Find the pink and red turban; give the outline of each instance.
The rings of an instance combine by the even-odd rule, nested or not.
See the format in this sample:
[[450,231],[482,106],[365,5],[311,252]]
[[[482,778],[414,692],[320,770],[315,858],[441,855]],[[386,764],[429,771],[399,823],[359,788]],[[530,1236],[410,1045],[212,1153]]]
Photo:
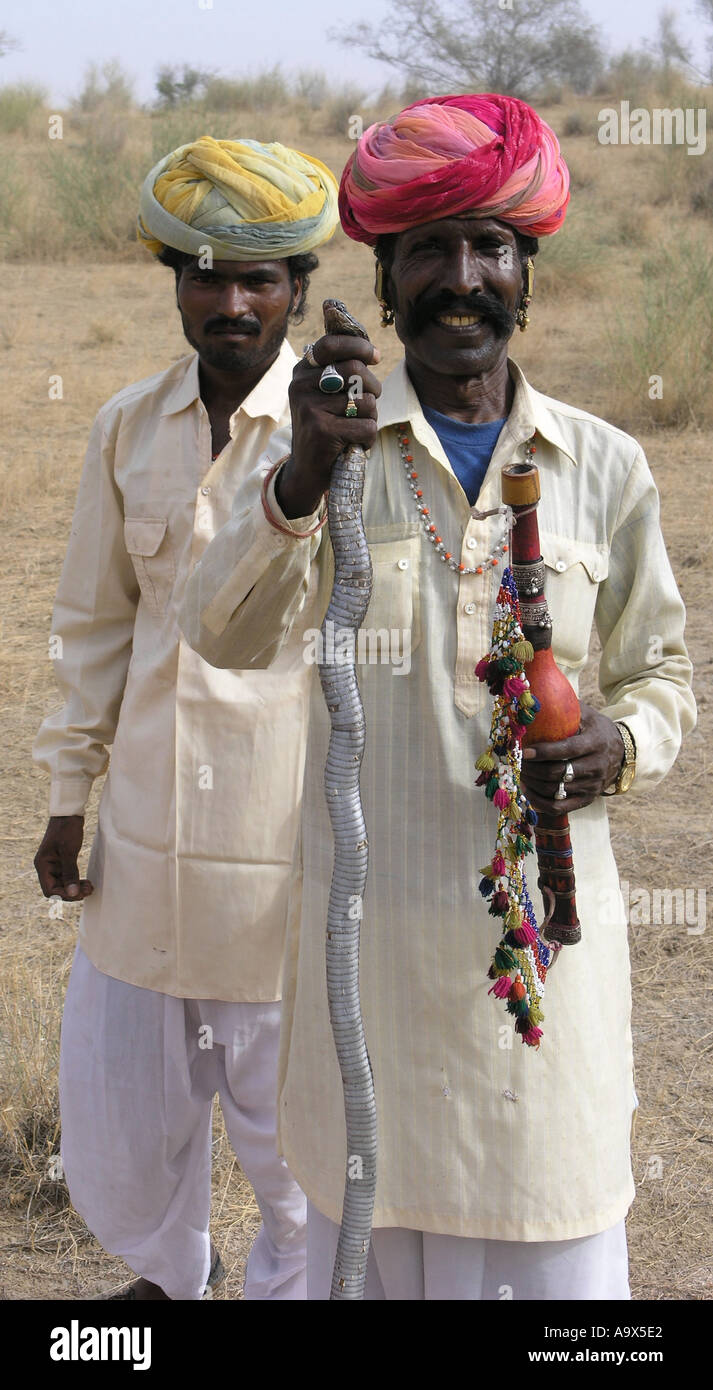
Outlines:
[[445,217],[466,213],[497,218],[524,234],[535,237],[550,235],[562,226],[569,198],[569,174],[554,133],[529,105],[517,99],[495,94],[437,96],[417,101],[386,122],[374,124],[364,132],[342,175],[339,204],[342,226],[351,238],[374,246],[379,235],[398,232]]

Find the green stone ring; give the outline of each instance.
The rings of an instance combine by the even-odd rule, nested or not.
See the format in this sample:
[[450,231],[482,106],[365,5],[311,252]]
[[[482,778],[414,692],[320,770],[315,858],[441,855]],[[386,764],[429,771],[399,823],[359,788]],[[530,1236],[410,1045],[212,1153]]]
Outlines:
[[332,364],[328,364],[322,372],[318,383],[320,391],[329,394],[335,393],[344,389],[345,383],[344,379]]

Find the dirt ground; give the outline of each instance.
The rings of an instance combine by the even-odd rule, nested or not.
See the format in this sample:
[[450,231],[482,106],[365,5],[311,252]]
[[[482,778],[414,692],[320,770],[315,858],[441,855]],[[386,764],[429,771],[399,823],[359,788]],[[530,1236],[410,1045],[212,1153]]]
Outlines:
[[[0,571],[2,758],[0,835],[6,886],[0,913],[0,1038],[3,1191],[0,1201],[1,1298],[10,1299],[86,1299],[117,1287],[129,1274],[122,1262],[105,1255],[67,1206],[64,1189],[50,1163],[58,1148],[55,1088],[59,1018],[74,940],[77,909],[64,905],[64,919],[50,919],[31,862],[46,822],[47,784],[31,763],[30,746],[43,716],[59,704],[47,653],[52,603],[66,542],[83,449],[94,412],[115,390],[168,364],[185,350],[173,301],[172,274],[159,266],[137,265],[3,266],[7,306],[1,330],[3,550]],[[632,1284],[635,1299],[713,1300],[711,1249],[711,1091],[713,932],[692,927],[690,921],[631,926],[637,1087],[640,1103],[633,1150],[637,1195],[629,1220]],[[622,876],[633,890],[693,888],[713,905],[711,789],[710,606],[711,436],[689,431],[638,431],[661,491],[663,526],[675,572],[688,608],[688,641],[694,663],[700,718],[673,771],[657,793],[610,802],[615,851]],[[547,298],[533,306],[531,332],[514,344],[516,357],[537,387],[604,415],[616,363],[596,372],[592,361],[602,354],[604,305],[595,299],[572,305]],[[238,1170],[216,1117],[213,1231],[228,1270],[228,1297],[240,1297],[245,1257],[259,1220],[249,1185]],[[318,335],[322,294],[338,289],[384,350],[384,370],[397,358],[397,342],[379,327],[369,289],[371,254],[338,238],[324,251],[306,323],[292,335],[296,349]],[[596,660],[592,660],[585,683],[584,696],[596,703]],[[63,399],[49,400],[49,378],[62,375]],[[99,787],[94,789],[86,841],[90,840]]]

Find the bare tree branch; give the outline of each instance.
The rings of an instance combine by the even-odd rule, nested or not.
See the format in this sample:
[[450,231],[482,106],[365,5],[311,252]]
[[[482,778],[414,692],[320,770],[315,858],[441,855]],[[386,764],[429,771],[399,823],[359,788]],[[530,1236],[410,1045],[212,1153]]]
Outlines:
[[588,91],[603,68],[603,48],[598,31],[585,14],[579,0],[512,0],[512,7],[502,7],[493,0],[393,0],[381,26],[364,23],[328,32],[333,41],[362,48],[370,57],[401,70],[408,79],[432,91],[463,90],[490,90],[524,96],[547,81],[569,82],[579,91]]
[[0,57],[4,56],[11,51],[16,51],[21,49],[21,43],[4,30],[0,32]]

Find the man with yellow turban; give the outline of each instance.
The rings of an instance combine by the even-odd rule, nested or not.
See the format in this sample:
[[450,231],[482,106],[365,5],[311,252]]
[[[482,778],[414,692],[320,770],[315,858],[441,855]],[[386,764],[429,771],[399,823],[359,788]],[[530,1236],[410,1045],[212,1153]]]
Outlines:
[[[657,491],[639,445],[608,423],[533,390],[507,352],[516,323],[527,328],[537,237],[556,233],[564,221],[570,183],[555,134],[527,104],[488,93],[424,99],[364,133],[341,178],[340,207],[344,231],[377,251],[377,294],[406,351],[382,387],[373,369],[379,353],[361,338],[328,334],[312,346],[296,370],[291,394],[292,430],[279,432],[189,581],[179,620],[192,644],[217,665],[267,666],[302,630],[313,650],[312,614],[299,609],[316,569],[323,579],[321,621],[333,571],[322,519],[332,466],[347,445],[369,448],[362,513],[375,576],[365,633],[391,634],[391,671],[383,656],[359,667],[367,739],[361,778],[370,857],[361,938],[361,1004],[376,1093],[378,1149],[374,1226],[366,1273],[366,1297],[379,1299],[614,1300],[629,1298],[625,1217],[634,1194],[628,1141],[634,1105],[626,919],[608,833],[605,792],[649,793],[671,766],[694,717],[681,602],[660,534]],[[540,531],[555,658],[575,687],[597,622],[603,711],[583,704],[578,735],[540,748],[523,766],[523,783],[536,810],[569,809],[583,940],[566,950],[547,984],[545,1037],[518,1029],[493,1004],[488,970],[502,930],[486,909],[478,884],[493,859],[496,819],[492,803],[475,790],[474,762],[488,745],[492,704],[475,668],[489,650],[510,535],[501,504],[501,468],[530,459],[535,451],[541,480]],[[346,1162],[340,1076],[330,1032],[323,961],[333,844],[322,782],[331,723],[316,679],[310,721],[301,843],[304,878],[285,994],[279,1133],[281,1148],[308,1197],[308,1297],[327,1298],[340,1218]],[[350,1155],[349,1181],[359,1181],[358,1155]],[[411,669],[399,658],[408,638]]]
[[[204,137],[169,154],[150,172],[140,196],[139,237],[175,273],[178,307],[192,352],[158,375],[123,389],[101,410],[92,433],[54,615],[59,651],[55,671],[66,704],[43,722],[34,757],[51,774],[50,821],[35,861],[44,894],[83,904],[63,1023],[60,1074],[63,1162],[73,1203],[106,1250],[123,1257],[140,1278],[111,1296],[120,1299],[197,1299],[211,1295],[224,1272],[209,1235],[212,1100],[218,1092],[230,1141],[255,1191],[263,1222],[248,1259],[243,1296],[256,1301],[305,1298],[305,1199],[276,1147],[276,1084],[283,952],[303,775],[307,677],[299,641],[287,646],[270,672],[214,671],[181,640],[175,613],[192,565],[230,515],[232,496],[256,464],[272,432],[287,421],[287,391],[296,358],[285,337],[290,320],[299,321],[317,247],[331,236],[337,223],[337,183],[323,163],[282,145]],[[86,880],[77,869],[88,792],[109,764]]]

